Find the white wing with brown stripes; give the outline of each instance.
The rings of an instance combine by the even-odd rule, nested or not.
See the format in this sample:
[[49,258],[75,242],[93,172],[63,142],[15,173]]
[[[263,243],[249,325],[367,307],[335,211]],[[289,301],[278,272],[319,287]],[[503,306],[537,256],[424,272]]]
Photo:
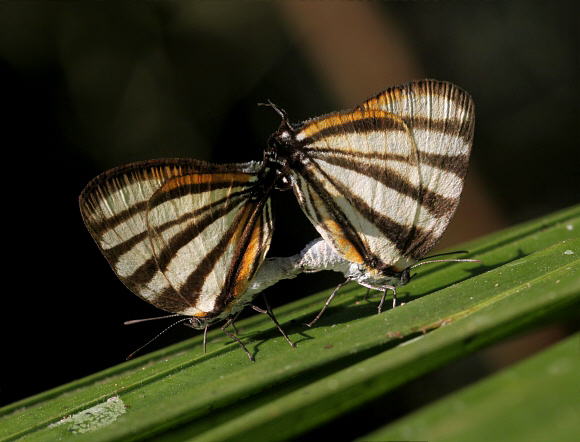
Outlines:
[[[280,279],[293,277],[298,274],[270,259],[262,280],[258,272],[269,247],[273,229],[270,196],[278,177],[274,170],[267,169],[260,163],[214,165],[192,160],[173,159],[136,163],[108,171],[89,183],[80,196],[79,202],[85,224],[118,277],[131,291],[160,309],[189,317],[192,327],[203,328],[218,320],[232,318],[255,297],[256,293]],[[239,340],[226,332],[244,348]]]
[[411,184],[419,189],[419,198],[413,205],[414,220],[413,224],[412,241],[402,248],[403,253],[415,260],[423,257],[437,242],[449,223],[458,205],[468,165],[473,138],[475,117],[473,101],[467,93],[451,83],[426,80],[392,88],[366,101],[362,107],[369,109],[380,109],[394,114],[405,122],[413,139],[419,160],[417,181],[411,178]]
[[192,306],[179,313],[196,317],[211,312],[229,315],[232,300],[242,295],[261,264],[269,247],[273,226],[269,195],[257,186],[258,175],[240,172],[191,174],[173,178],[163,185],[150,199],[147,212],[150,239],[157,264],[171,285]]
[[408,268],[426,254],[440,238],[455,212],[463,186],[473,137],[474,119],[474,105],[468,94],[450,83],[425,80],[391,88],[366,101],[363,105],[352,110],[325,115],[294,126],[289,123],[281,110],[283,121],[279,129],[270,139],[267,154],[269,161],[279,164],[292,179],[294,191],[303,210],[324,239],[340,257],[360,266],[355,275],[351,270],[349,277],[368,287],[386,289],[408,281]]

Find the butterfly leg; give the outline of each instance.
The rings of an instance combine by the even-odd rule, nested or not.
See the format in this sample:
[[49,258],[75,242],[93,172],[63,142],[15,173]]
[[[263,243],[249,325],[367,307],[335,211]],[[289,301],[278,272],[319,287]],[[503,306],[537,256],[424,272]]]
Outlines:
[[309,327],[312,327],[313,324],[317,322],[317,321],[328,306],[331,302],[338,290],[343,286],[350,282],[352,278],[347,278],[343,283],[339,284],[328,299],[325,305],[324,306],[315,318],[314,320],[309,323],[305,324]]
[[266,310],[260,308],[252,304],[252,308],[256,311],[260,313],[267,314],[273,321],[279,330],[286,339],[290,344],[292,347],[296,347],[296,346],[290,339],[281,327],[275,317],[272,311],[265,295],[262,295],[264,299],[266,307]]
[[231,324],[230,324],[234,331],[234,333],[237,337],[238,334],[238,331],[235,325],[235,321],[236,321],[238,317],[241,312],[242,311],[238,312],[235,316],[231,318]]
[[364,299],[366,302],[369,296],[370,292],[370,290],[372,289],[368,288],[367,289],[367,290],[365,294],[363,299]]
[[378,313],[381,314],[383,304],[385,300],[388,289],[393,291],[393,309],[396,305],[396,287],[387,285],[381,286],[376,286],[369,284],[365,282],[360,282],[359,280],[359,284],[370,289],[382,291],[382,295],[381,300],[378,307]]
[[203,351],[205,355],[206,353],[206,347],[207,335],[207,331],[209,326],[209,322],[204,328],[203,343]]
[[380,314],[382,310],[383,303],[384,303],[387,292],[389,289],[393,291],[393,303],[392,308],[396,308],[396,287],[394,286],[385,286],[382,288],[383,294],[381,300],[378,307],[378,314]]
[[251,361],[254,362],[254,358],[253,357],[243,343],[234,335],[226,330],[227,327],[233,322],[233,318],[231,318],[221,327],[222,331],[228,335],[231,339],[239,344],[244,350],[247,354]]

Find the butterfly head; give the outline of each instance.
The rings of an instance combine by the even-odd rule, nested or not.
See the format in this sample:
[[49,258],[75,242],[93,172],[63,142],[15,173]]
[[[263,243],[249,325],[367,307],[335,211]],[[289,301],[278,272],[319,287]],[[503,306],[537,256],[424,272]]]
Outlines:
[[410,281],[412,277],[410,273],[411,266],[400,270],[395,267],[391,267],[383,270],[380,273],[385,276],[383,277],[388,280],[393,281],[391,285],[396,286],[401,286],[406,285]]
[[358,264],[352,263],[348,272],[345,276],[355,280],[360,284],[367,287],[379,290],[381,290],[385,287],[390,287],[406,285],[411,280],[410,267],[406,268],[402,270],[398,270],[391,266],[380,270],[366,266],[363,264]]
[[203,329],[208,321],[204,318],[200,318],[193,316],[189,316],[183,324],[187,326],[194,329]]
[[288,117],[285,111],[270,101],[261,104],[272,107],[280,116],[282,120],[278,128],[269,138],[267,144],[267,148],[265,151],[265,161],[276,163],[286,166],[286,159],[296,150],[292,147],[296,144],[296,130],[289,121]]

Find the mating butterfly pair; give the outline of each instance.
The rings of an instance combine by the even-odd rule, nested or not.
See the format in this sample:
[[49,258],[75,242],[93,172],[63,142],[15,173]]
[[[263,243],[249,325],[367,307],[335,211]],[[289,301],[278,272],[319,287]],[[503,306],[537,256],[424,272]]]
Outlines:
[[[241,341],[225,329],[260,291],[284,278],[291,278],[303,271],[334,270],[366,287],[383,291],[383,300],[388,289],[393,290],[396,299],[396,286],[409,282],[409,269],[431,249],[443,234],[458,204],[468,163],[474,128],[474,105],[468,94],[450,83],[424,80],[390,88],[351,110],[329,114],[294,125],[290,124],[284,112],[272,105],[282,116],[282,124],[269,139],[263,162],[215,165],[189,159],[169,159],[140,162],[110,170],[92,180],[80,195],[80,207],[85,224],[118,277],[132,292],[160,309],[185,317],[192,327],[205,330],[216,321],[227,320],[222,329],[252,357]],[[300,206],[323,238],[309,244],[300,254],[289,258],[266,258],[273,232],[273,219],[270,199],[275,189],[293,187]],[[254,308],[270,315],[283,334],[269,307],[265,310]]]

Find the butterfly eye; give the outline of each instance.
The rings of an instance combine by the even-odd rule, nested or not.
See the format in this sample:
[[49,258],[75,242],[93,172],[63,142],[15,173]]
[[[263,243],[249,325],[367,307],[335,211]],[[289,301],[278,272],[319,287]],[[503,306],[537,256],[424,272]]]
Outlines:
[[282,176],[280,180],[277,183],[277,190],[286,191],[286,190],[290,190],[292,187],[292,181],[291,177],[287,176]]
[[400,285],[404,285],[410,282],[416,274],[415,272],[412,276],[410,273],[410,269],[408,267],[406,270],[405,268],[401,274],[400,281]]

